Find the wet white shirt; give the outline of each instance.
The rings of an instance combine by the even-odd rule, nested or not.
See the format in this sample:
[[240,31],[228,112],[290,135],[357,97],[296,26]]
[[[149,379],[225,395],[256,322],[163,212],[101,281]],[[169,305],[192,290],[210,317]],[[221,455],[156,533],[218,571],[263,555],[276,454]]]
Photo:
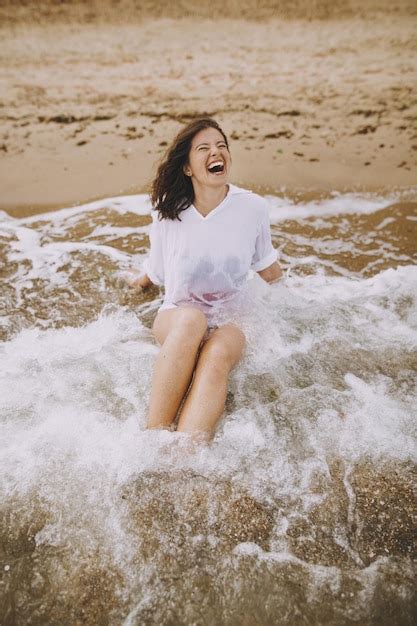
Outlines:
[[154,284],[165,286],[165,297],[161,310],[183,305],[194,306],[209,314],[234,299],[246,283],[249,270],[260,271],[268,267],[277,260],[277,251],[272,247],[267,200],[254,193],[230,184],[228,193],[222,202],[205,217],[192,205],[180,213],[181,221],[168,219],[159,220],[157,211],[153,211],[150,238],[151,245],[149,257],[144,261],[143,270]]

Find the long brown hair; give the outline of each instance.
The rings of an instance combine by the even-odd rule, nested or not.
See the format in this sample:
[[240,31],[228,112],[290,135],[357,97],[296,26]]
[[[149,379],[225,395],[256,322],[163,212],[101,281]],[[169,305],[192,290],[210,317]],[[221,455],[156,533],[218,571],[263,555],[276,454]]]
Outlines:
[[179,132],[168,149],[158,168],[156,176],[152,184],[151,199],[153,209],[159,211],[159,219],[180,219],[179,214],[190,206],[194,199],[194,191],[190,177],[184,174],[183,170],[188,161],[192,140],[197,133],[204,129],[212,127],[218,130],[222,135],[229,150],[227,137],[216,121],[211,118],[200,118],[194,120]]

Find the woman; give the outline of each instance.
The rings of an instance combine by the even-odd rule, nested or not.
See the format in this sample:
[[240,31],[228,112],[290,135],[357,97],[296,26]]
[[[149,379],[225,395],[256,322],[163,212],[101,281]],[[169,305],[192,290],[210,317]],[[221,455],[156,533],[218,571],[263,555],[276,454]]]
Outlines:
[[267,205],[262,197],[228,183],[231,161],[227,137],[214,119],[204,118],[193,121],[177,135],[159,168],[152,187],[151,199],[154,211],[150,237],[151,245],[150,255],[143,267],[145,273],[129,283],[134,288],[144,289],[153,283],[165,286],[165,298],[153,325],[153,333],[161,348],[155,362],[147,424],[147,428],[170,428],[179,412],[177,431],[189,433],[196,439],[208,440],[224,410],[229,373],[241,358],[245,347],[245,336],[235,323],[218,323],[219,315],[237,302],[251,268],[270,284],[283,276],[271,243]]

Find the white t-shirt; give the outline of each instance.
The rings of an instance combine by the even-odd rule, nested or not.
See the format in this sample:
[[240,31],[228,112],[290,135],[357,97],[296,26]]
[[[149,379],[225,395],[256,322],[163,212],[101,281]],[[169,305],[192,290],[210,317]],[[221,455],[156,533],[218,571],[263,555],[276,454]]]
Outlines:
[[272,245],[267,201],[253,192],[229,184],[229,190],[223,201],[205,217],[192,205],[180,213],[181,221],[168,219],[159,220],[157,211],[153,211],[150,238],[151,245],[149,257],[144,261],[143,270],[154,284],[165,286],[165,297],[161,310],[183,305],[193,306],[201,309],[209,316],[235,298],[246,283],[249,270],[260,271],[268,267],[277,260],[277,252]]

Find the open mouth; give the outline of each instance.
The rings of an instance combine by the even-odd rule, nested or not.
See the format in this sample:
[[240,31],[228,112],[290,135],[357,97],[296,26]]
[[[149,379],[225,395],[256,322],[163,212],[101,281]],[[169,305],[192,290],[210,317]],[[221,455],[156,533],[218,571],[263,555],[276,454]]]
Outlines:
[[217,161],[212,163],[208,166],[208,171],[213,174],[222,173],[224,170],[224,163],[221,161]]

